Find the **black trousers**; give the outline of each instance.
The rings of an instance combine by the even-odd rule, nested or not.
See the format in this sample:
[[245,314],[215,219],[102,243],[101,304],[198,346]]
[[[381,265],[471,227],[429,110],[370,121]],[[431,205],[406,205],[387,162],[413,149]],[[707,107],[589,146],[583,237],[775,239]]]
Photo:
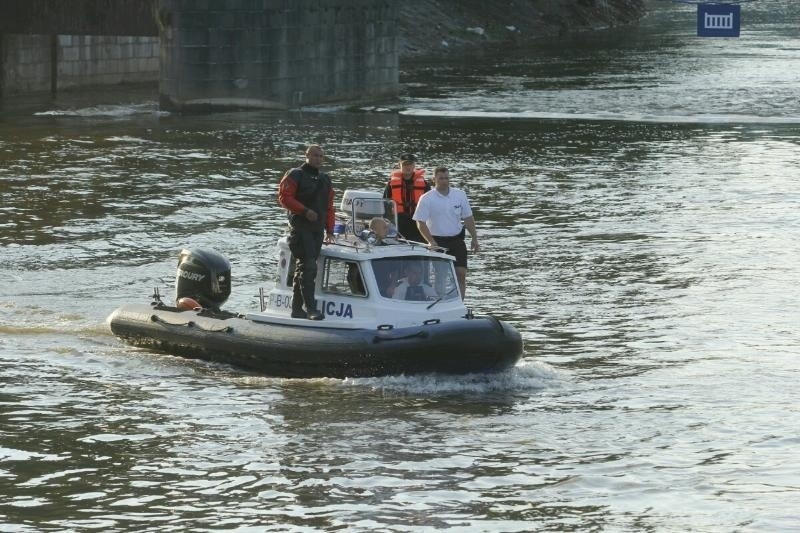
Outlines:
[[288,239],[288,243],[295,260],[295,270],[293,280],[293,296],[292,309],[296,311],[302,310],[303,303],[308,313],[316,309],[315,290],[317,271],[317,261],[319,257],[324,235],[323,231],[303,228],[291,228]]
[[446,253],[455,257],[455,266],[467,268],[467,250],[465,242],[465,229],[462,228],[461,232],[454,236],[433,236],[438,245],[447,249]]

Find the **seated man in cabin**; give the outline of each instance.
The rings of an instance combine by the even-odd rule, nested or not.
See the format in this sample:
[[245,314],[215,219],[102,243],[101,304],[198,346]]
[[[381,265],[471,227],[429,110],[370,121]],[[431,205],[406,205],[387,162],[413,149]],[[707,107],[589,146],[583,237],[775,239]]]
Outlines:
[[423,301],[437,298],[438,296],[435,290],[429,285],[422,283],[422,267],[418,264],[412,264],[407,267],[406,276],[394,289],[391,298],[412,301]]

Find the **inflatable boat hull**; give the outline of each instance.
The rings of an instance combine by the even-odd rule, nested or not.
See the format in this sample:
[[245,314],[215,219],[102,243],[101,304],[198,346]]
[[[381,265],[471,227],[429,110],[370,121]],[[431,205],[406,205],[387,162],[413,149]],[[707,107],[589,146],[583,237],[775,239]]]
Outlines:
[[108,322],[113,333],[131,345],[182,356],[230,364],[271,376],[286,377],[363,377],[402,374],[437,373],[457,374],[497,372],[515,366],[522,354],[522,342],[520,334],[508,324],[491,317],[464,318],[459,320],[390,330],[342,329],[261,323],[236,316],[227,318],[188,311],[134,304],[121,307],[109,316]]

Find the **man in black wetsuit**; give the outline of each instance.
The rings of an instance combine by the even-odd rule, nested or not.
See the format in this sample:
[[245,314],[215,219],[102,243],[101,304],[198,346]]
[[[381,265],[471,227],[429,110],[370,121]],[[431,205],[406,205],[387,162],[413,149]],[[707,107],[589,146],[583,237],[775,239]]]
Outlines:
[[310,145],[306,151],[306,162],[298,168],[289,169],[280,182],[278,199],[280,204],[288,210],[290,229],[288,240],[290,249],[295,259],[295,270],[293,282],[292,318],[324,319],[324,314],[316,309],[315,290],[317,271],[317,262],[323,241],[333,243],[333,231],[335,216],[333,205],[334,191],[329,174],[319,171],[325,154],[319,145]]

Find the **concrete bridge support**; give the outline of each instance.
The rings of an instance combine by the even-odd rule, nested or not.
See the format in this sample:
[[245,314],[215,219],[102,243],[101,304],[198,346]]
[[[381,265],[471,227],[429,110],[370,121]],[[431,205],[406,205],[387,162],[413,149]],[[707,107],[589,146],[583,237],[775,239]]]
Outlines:
[[160,0],[156,14],[161,46],[160,100],[162,108],[177,110],[220,108],[289,108],[318,103],[375,99],[397,94],[399,85],[396,8],[391,0]]
[[158,75],[158,34],[154,14],[157,0],[0,0],[0,96],[49,90],[55,97],[56,91],[68,87],[129,82],[154,81]]

